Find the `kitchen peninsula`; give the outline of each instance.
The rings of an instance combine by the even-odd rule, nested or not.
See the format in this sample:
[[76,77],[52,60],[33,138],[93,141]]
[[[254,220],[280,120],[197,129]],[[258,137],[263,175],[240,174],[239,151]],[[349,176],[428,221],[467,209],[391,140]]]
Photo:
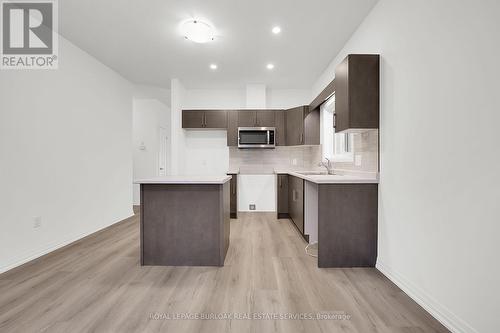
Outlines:
[[230,182],[231,176],[166,176],[147,179],[136,180],[135,184],[140,184],[141,206],[140,239],[141,265],[176,266],[223,266],[229,244],[230,222]]

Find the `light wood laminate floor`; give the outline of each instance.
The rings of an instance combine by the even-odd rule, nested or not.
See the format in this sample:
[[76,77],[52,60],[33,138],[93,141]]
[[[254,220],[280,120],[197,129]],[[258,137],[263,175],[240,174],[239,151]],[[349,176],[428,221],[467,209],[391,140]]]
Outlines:
[[[384,332],[448,332],[445,328],[375,269],[317,269],[316,259],[305,254],[305,243],[288,220],[277,220],[272,213],[239,213],[239,219],[231,221],[231,243],[224,267],[139,267],[139,219],[138,215],[20,267],[0,275],[0,332],[236,332]],[[226,316],[236,313],[243,319],[203,320],[166,319],[166,315],[206,315],[211,314]],[[262,320],[248,320],[246,316],[260,316],[263,312],[279,317],[303,315],[303,319],[284,320],[273,318]],[[307,319],[318,314],[346,314],[351,317],[323,320]],[[151,313],[160,317],[151,319]]]

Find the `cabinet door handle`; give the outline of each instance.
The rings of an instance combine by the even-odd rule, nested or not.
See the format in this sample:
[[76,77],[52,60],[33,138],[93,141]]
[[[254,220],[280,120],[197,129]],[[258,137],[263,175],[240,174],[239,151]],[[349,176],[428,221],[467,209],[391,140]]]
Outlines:
[[304,136],[302,132],[300,135],[300,143],[303,144],[304,143],[303,140]]
[[282,188],[282,177],[278,176],[279,182],[279,187]]
[[204,126],[202,127],[206,127],[207,126],[206,119],[206,114],[205,112],[203,117],[204,119]]
[[235,189],[236,191],[236,183],[233,183],[233,194],[237,193],[236,192]]
[[333,116],[333,127],[335,130],[336,126],[336,113],[334,113]]

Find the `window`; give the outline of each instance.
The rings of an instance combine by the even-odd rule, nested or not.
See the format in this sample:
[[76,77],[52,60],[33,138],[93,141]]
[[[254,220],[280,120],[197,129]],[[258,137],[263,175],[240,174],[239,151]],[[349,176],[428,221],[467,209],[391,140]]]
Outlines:
[[336,162],[353,162],[352,134],[346,133],[335,133],[333,126],[333,118],[335,110],[335,94],[321,105],[320,109],[321,119],[321,132],[320,134],[322,147],[323,151],[322,152],[323,158],[328,158]]

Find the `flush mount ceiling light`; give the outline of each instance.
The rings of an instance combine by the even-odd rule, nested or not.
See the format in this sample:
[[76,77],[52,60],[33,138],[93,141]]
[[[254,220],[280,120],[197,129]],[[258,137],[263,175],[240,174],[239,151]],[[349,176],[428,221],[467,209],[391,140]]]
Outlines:
[[274,69],[274,64],[270,63],[269,62],[266,66],[267,69],[270,70]]
[[181,31],[184,37],[188,40],[192,41],[196,43],[206,43],[214,40],[215,36],[215,30],[213,26],[209,23],[205,21],[197,19],[190,19],[181,23]]
[[210,69],[215,70],[218,68],[217,64],[210,64]]
[[281,30],[280,26],[274,26],[272,29],[272,33],[274,34],[278,34],[282,31]]

